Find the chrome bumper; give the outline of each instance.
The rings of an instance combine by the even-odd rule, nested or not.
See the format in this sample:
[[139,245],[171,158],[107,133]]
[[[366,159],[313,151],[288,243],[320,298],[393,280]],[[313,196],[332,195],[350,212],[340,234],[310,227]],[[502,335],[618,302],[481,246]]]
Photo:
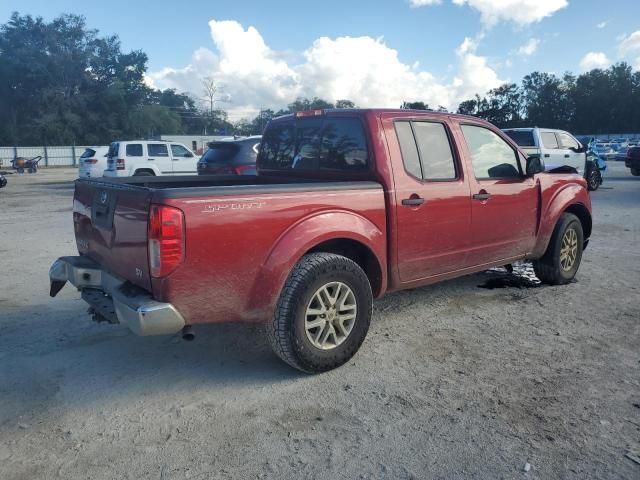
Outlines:
[[68,281],[82,291],[82,296],[93,308],[95,312],[113,323],[122,323],[135,333],[142,336],[173,334],[178,332],[186,325],[182,316],[172,304],[160,302],[153,299],[151,295],[136,287],[132,287],[123,280],[117,278],[102,270],[99,265],[86,257],[78,256],[61,257],[53,263],[49,271],[51,287],[50,295],[54,297]]

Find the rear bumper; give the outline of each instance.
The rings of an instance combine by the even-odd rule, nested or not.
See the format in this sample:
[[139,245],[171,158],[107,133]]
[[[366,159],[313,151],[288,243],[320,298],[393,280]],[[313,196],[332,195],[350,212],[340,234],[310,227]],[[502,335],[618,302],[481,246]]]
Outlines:
[[61,257],[52,264],[49,273],[51,288],[51,297],[55,296],[68,281],[82,291],[82,297],[93,308],[95,313],[114,323],[122,323],[135,333],[142,336],[173,334],[178,332],[186,325],[182,316],[172,304],[157,301],[147,292],[111,275],[101,269],[99,265],[86,257],[78,256]]

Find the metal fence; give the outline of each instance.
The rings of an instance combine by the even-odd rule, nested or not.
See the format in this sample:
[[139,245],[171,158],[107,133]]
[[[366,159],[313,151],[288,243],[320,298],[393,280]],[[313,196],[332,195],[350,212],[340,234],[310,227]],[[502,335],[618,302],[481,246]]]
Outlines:
[[88,146],[40,146],[38,147],[0,147],[0,168],[10,168],[12,160],[19,157],[30,159],[39,156],[43,157],[38,166],[45,167],[77,166],[80,157]]

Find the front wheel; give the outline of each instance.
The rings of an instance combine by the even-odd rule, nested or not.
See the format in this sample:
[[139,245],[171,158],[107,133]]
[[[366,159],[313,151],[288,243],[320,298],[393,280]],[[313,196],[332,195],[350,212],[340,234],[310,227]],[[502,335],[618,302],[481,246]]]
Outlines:
[[602,183],[602,177],[600,172],[598,168],[594,166],[590,168],[587,177],[588,190],[593,191],[597,190]]
[[634,176],[640,176],[640,168],[632,168],[631,170],[631,174]]
[[273,320],[267,324],[267,334],[274,352],[284,361],[295,368],[308,373],[319,373],[339,367],[351,359],[359,349],[367,334],[372,313],[372,292],[368,278],[359,265],[346,257],[329,253],[315,253],[306,255],[295,265],[288,278],[278,301]]
[[555,228],[546,251],[543,257],[533,262],[534,271],[539,279],[544,283],[558,285],[569,283],[575,276],[580,265],[583,251],[584,241],[583,231],[581,222],[575,215],[568,213],[563,213],[560,218]]

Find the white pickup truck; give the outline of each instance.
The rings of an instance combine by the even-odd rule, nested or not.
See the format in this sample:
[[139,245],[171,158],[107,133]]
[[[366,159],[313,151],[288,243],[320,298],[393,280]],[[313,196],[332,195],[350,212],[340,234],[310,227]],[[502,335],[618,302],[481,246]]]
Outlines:
[[528,156],[539,156],[542,160],[547,171],[564,166],[569,166],[575,168],[580,174],[584,175],[586,166],[586,148],[580,144],[578,140],[569,133],[561,130],[547,129],[535,127],[536,128],[520,128],[504,129],[503,131],[517,143]]
[[151,176],[176,175],[197,175],[197,163],[198,159],[190,149],[180,143],[160,141],[117,141],[110,144],[107,156],[107,168],[104,172],[104,177]]

